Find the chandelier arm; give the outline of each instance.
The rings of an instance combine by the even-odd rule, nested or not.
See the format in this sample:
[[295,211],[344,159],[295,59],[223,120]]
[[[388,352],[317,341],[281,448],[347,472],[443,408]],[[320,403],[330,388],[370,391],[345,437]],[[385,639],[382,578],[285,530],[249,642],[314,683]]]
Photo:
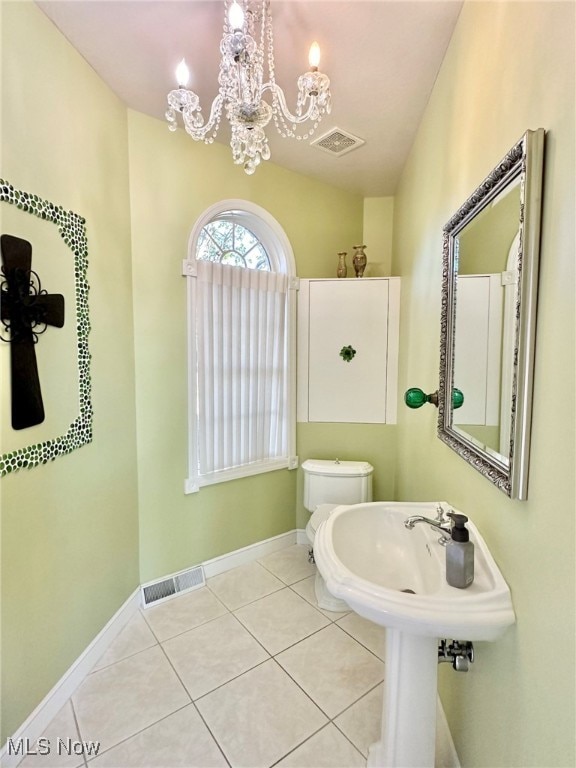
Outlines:
[[185,129],[194,139],[198,140],[211,141],[207,137],[210,132],[216,132],[220,122],[224,100],[224,94],[220,91],[213,101],[211,107],[209,119],[205,123],[201,123],[202,117],[199,109],[187,111],[185,108],[182,113]]
[[265,83],[262,87],[262,93],[269,90],[273,95],[280,107],[281,112],[287,121],[294,124],[301,124],[309,120],[316,105],[316,98],[313,96],[310,97],[310,102],[307,111],[301,115],[295,115],[291,113],[286,103],[285,96],[282,89],[275,83]]
[[213,101],[211,106],[210,115],[208,120],[206,124],[207,131],[212,129],[213,127],[219,123],[221,115],[224,102],[224,96],[221,88],[218,94]]

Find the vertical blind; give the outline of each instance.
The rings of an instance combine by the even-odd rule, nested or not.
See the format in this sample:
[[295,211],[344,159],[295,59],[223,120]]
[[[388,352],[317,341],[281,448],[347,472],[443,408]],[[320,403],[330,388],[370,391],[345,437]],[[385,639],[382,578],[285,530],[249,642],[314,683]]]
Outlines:
[[288,436],[285,416],[287,405],[287,305],[288,277],[284,274],[243,268],[199,260],[197,264],[196,325],[197,362],[198,474],[200,480],[224,471],[248,465],[264,464],[288,457]]

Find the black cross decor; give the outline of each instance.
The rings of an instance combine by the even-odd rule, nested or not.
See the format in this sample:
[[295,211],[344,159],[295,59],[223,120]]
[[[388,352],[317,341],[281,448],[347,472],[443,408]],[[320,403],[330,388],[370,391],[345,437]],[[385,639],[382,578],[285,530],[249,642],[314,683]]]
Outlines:
[[11,416],[13,429],[19,430],[41,423],[44,419],[44,411],[34,344],[49,325],[61,328],[64,324],[64,297],[60,294],[49,294],[41,288],[39,277],[32,269],[32,246],[28,241],[9,235],[1,235],[0,242],[2,265],[0,272],[3,279],[0,285],[0,317],[5,330],[10,332],[10,339],[1,339],[10,343],[11,355]]

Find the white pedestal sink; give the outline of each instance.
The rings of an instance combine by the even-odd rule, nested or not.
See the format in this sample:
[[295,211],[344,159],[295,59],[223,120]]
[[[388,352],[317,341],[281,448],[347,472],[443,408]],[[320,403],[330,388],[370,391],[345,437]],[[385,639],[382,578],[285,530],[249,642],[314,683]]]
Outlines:
[[317,530],[314,548],[315,560],[330,592],[345,601],[358,614],[387,628],[386,666],[381,740],[370,748],[368,763],[369,768],[434,768],[437,688],[438,638],[495,641],[515,620],[509,589],[473,522],[467,524],[475,550],[475,580],[466,590],[448,586],[445,577],[445,548],[438,543],[440,533],[424,522],[409,530],[403,525],[408,516],[419,515],[434,519],[438,503],[375,502],[336,508],[330,517]]

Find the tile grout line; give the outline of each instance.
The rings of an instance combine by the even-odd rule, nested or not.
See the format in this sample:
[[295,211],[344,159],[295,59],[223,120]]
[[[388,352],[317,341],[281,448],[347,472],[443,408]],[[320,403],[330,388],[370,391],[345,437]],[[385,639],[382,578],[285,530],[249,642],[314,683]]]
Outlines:
[[273,768],[279,764],[283,760],[290,755],[319,733],[330,724],[330,720],[329,722],[323,725],[295,746],[268,767]]
[[91,763],[97,758],[105,754],[107,754],[121,745],[141,734],[186,708],[190,706],[193,702],[189,702],[165,715],[155,722],[151,723],[131,734],[130,734],[93,757],[86,763]]
[[[283,586],[273,591],[254,600],[239,606],[235,609],[231,609],[210,590],[211,593],[219,600],[238,623],[240,627],[251,636],[269,657],[264,660],[224,682],[209,691],[194,699],[186,687],[168,656],[163,643],[174,638],[170,637],[163,641],[158,641],[161,648],[182,685],[191,699],[191,701],[210,734],[214,740],[227,763],[230,766],[228,759],[221,745],[210,728],[199,709],[196,703],[211,694],[270,661],[275,661],[278,667],[304,694],[317,709],[327,718],[328,722],[323,724],[319,729],[308,735],[305,739],[284,755],[278,759],[281,760],[307,741],[333,721],[330,717],[281,665],[275,658],[275,657],[245,625],[241,621],[234,612],[257,602],[284,589],[290,589],[291,585],[285,584],[283,581]],[[330,620],[328,624],[309,634],[285,648],[277,652],[279,654],[291,648],[325,628],[334,624],[334,620]],[[187,632],[192,631],[200,626],[205,626],[212,621],[216,621],[220,616],[203,623],[173,637],[176,637]],[[293,590],[291,591],[313,609],[314,607],[300,595]],[[324,618],[328,618],[318,610],[317,612]],[[277,765],[278,760],[272,765]],[[210,589],[207,582],[206,587]]]
[[[193,699],[187,688],[186,690],[191,699],[194,704],[199,701],[237,679],[252,671],[262,665],[273,659],[273,657],[270,653],[241,623],[234,615],[233,612],[230,612],[233,617],[238,623],[258,644],[267,655],[267,658],[242,671],[211,689]],[[167,652],[163,649],[165,654]]]
[[338,731],[348,742],[363,760],[366,760],[366,756],[358,748],[338,727],[331,719],[330,721],[314,732],[301,742],[282,756],[268,768],[273,768],[305,744],[330,725],[333,725]]
[[[135,732],[130,734],[120,741],[106,749],[101,753],[93,758],[94,759],[102,754],[106,754],[120,745],[142,733],[170,717],[189,706],[192,705],[205,726],[214,742],[229,766],[231,766],[219,743],[196,706],[193,699],[167,654],[165,649],[152,628],[143,616],[151,632],[156,640],[156,644],[160,649],[189,699],[187,703]],[[107,669],[124,660],[133,657],[156,646],[153,645],[116,661],[102,669]],[[76,726],[80,735],[80,729],[74,712]],[[199,626],[209,623],[215,619],[212,619]],[[85,767],[88,761],[84,758]],[[97,672],[101,670],[94,670]],[[70,701],[72,705],[72,699]]]
[[282,581],[282,585],[265,594],[241,604],[232,608],[228,607],[222,600],[222,599],[218,597],[217,593],[212,590],[207,581],[206,588],[210,590],[211,594],[219,600],[226,608],[229,612],[233,612],[241,608],[243,608],[256,602],[259,600],[269,596],[288,587]]
[[[356,637],[349,632],[345,627],[343,627],[335,621],[334,623],[338,625],[339,628],[371,654],[379,661],[385,665],[385,659],[381,657],[375,652]],[[384,627],[381,628],[385,629]]]
[[155,642],[148,646],[140,649],[109,663],[97,668],[93,668],[87,676],[86,679],[92,675],[110,668],[119,662],[127,660],[134,657],[143,652],[151,649],[160,643],[154,635]]
[[[188,691],[168,658],[164,649],[158,640],[157,644],[172,669],[190,701],[162,717],[131,734],[130,734],[118,742],[112,745],[107,749],[95,756],[94,759],[102,754],[106,754],[123,743],[136,736],[175,714],[177,712],[194,703]],[[156,646],[150,646],[149,648],[143,649],[134,654],[132,654],[125,658],[132,658],[140,653],[142,653]],[[126,659],[121,659],[101,669],[107,669]],[[77,723],[78,732],[80,733],[79,723]],[[88,761],[85,760],[86,766]],[[70,700],[72,704],[72,699],[70,699]]]
[[239,679],[245,675],[253,671],[259,667],[273,660],[273,656],[263,660],[246,670],[236,675],[232,678],[218,685],[214,688],[207,692],[202,694],[196,698],[193,702],[195,704],[231,683]]
[[[232,613],[236,619],[240,624],[263,648],[268,654],[270,658],[274,658],[278,655],[289,650],[305,640],[306,640],[325,629],[333,625],[333,622],[325,625],[311,632],[278,651],[273,653],[266,648],[263,644],[243,622],[236,616],[234,610]],[[301,598],[305,603],[309,605],[303,598]],[[319,611],[318,613],[323,616]],[[243,609],[245,606],[241,606]],[[299,598],[300,597],[295,593]]]
[[[273,655],[263,644],[250,630],[250,629],[243,624],[241,620],[237,617],[232,610],[231,614],[238,623],[241,628],[248,633],[253,640],[257,643],[268,656],[267,662],[271,658],[273,658]],[[263,662],[258,663],[256,666]],[[241,675],[235,676],[237,677]]]
[[[278,666],[290,679],[304,694],[314,705],[327,719],[330,723],[331,719],[329,716],[324,710],[300,684],[290,674],[277,660],[274,656],[273,660]],[[325,723],[324,723],[323,727],[329,723]]]
[[[238,623],[258,644],[264,651],[268,654],[269,658],[251,667],[243,672],[193,700],[194,705],[198,701],[231,682],[240,678],[271,660],[275,661],[277,666],[297,687],[318,710],[327,718],[327,722],[296,745],[272,764],[271,768],[289,755],[329,725],[333,724],[336,728],[359,754],[363,758],[362,753],[338,727],[333,720],[356,703],[373,689],[372,688],[361,696],[332,718],[328,715],[312,697],[292,676],[280,663],[276,658],[277,655],[294,647],[300,643],[327,628],[336,624],[337,619],[332,619],[326,615],[315,606],[300,595],[292,588],[293,584],[306,580],[310,575],[289,584],[261,563],[258,564],[283,583],[283,586],[267,594],[241,605],[233,609],[228,609]],[[328,619],[328,624],[308,634],[274,654],[272,654],[240,619],[235,612],[281,591],[283,589],[290,589],[293,594],[300,599],[307,605],[312,608],[324,619]],[[369,651],[366,647],[341,627],[338,628],[362,647]],[[211,590],[207,581],[206,586],[218,599],[218,595]],[[216,739],[215,740],[222,752],[224,752]],[[374,688],[382,682],[378,682]],[[340,616],[339,619],[344,617]]]
[[279,762],[283,760],[329,725],[332,724],[346,739],[364,760],[366,758],[358,748],[340,728],[335,722],[336,718],[341,716],[346,711],[356,704],[363,698],[374,690],[382,681],[378,683],[348,705],[342,711],[331,717],[328,714],[297,681],[293,678],[287,670],[273,657],[279,667],[317,708],[327,719],[326,723],[309,735],[302,741],[293,748],[283,755],[274,763],[270,767],[276,766]]
[[[158,636],[153,627],[146,617],[145,609],[140,609],[140,612],[150,630],[154,636],[158,644],[159,644],[180,636],[192,630],[205,625],[223,616],[224,614],[210,618],[184,630],[161,640]],[[209,589],[211,595],[213,596],[222,607],[226,613],[231,613],[231,610]],[[186,594],[177,596],[174,600],[176,600],[180,597],[186,597]],[[199,589],[208,589],[207,585]]]
[[[365,755],[362,751],[350,738],[340,727],[334,720],[331,721],[335,728],[337,728],[340,734],[357,750],[364,760],[366,760],[368,756],[367,754]],[[339,716],[348,709],[355,704],[361,699],[359,699],[351,705],[341,712]]]
[[160,642],[160,646],[170,666],[174,672],[189,698],[191,703],[213,740],[219,750],[224,758],[228,766],[231,766],[224,751],[202,714],[196,705],[195,701],[182,680],[162,644]]
[[[211,588],[208,580],[204,586],[225,612],[162,640],[158,636],[142,608],[138,610],[156,643],[103,666],[93,672],[105,671],[119,662],[131,658],[158,645],[189,699],[189,702],[123,739],[100,754],[104,754],[174,715],[191,704],[228,766],[232,766],[223,748],[204,718],[197,705],[202,699],[270,661],[274,661],[276,665],[316,708],[327,719],[324,724],[293,747],[269,767],[275,766],[289,755],[294,752],[332,723],[337,730],[363,759],[366,759],[362,752],[340,728],[334,721],[382,684],[381,680],[362,694],[333,717],[329,716],[313,698],[278,661],[277,656],[291,649],[331,626],[335,626],[360,647],[371,654],[379,662],[384,663],[382,659],[349,631],[337,623],[344,618],[346,614],[332,618],[293,588],[301,583],[314,576],[309,574],[289,584],[257,559],[258,565],[282,584],[270,592],[231,609]],[[268,657],[198,697],[194,698],[187,688],[167,653],[164,644],[191,631],[203,627],[227,615],[231,615],[238,624],[257,644]],[[328,623],[274,653],[268,650],[253,632],[241,620],[235,613],[285,589],[290,589],[292,593],[315,611]],[[82,738],[79,724],[71,697],[69,698],[78,735]],[[88,760],[83,754],[83,763],[86,768],[95,757]]]
[[[78,718],[75,709],[72,695],[69,699],[70,706],[71,708],[74,721],[79,739],[82,741],[83,737],[80,727]],[[84,753],[82,755],[84,766],[87,767],[87,759]]]
[[[278,573],[274,571],[266,565],[261,561],[272,556],[278,553],[272,553],[272,555],[268,555],[264,558],[254,561],[256,562],[277,578],[284,582],[288,586],[290,586]],[[308,575],[296,580],[290,583],[297,583],[304,580],[315,574],[308,574]],[[294,545],[297,546],[304,546],[302,545]]]
[[[274,765],[296,750],[328,725],[333,724],[336,728],[359,754],[364,757],[360,751],[334,721],[338,717],[357,703],[383,682],[379,682],[352,702],[334,717],[330,717],[319,705],[297,682],[275,657],[281,653],[287,651],[331,625],[337,625],[339,629],[378,660],[382,662],[381,658],[343,627],[336,623],[345,616],[339,616],[333,619],[297,592],[292,586],[312,577],[309,575],[301,579],[288,583],[277,574],[261,562],[256,561],[263,569],[282,582],[283,586],[276,589],[269,593],[234,608],[229,608],[210,587],[207,581],[206,586],[210,591],[224,606],[240,625],[258,644],[267,653],[269,658],[253,666],[213,689],[192,700],[194,704],[216,690],[241,677],[272,659],[276,661],[277,665],[317,708],[327,718],[327,722],[275,762]],[[236,614],[237,611],[279,592],[285,589],[290,589],[292,593],[313,609],[330,623],[308,634],[274,654],[270,652]],[[217,619],[212,619],[201,626]],[[161,645],[164,641],[159,641]]]
[[[311,695],[307,692],[281,663],[273,656],[272,658],[281,669],[324,715],[328,718],[329,722],[333,722],[337,718],[357,703],[376,688],[383,683],[383,679],[378,681],[378,682],[363,693],[356,699],[348,704],[345,708],[332,717],[323,709],[320,704],[313,699]],[[281,651],[278,655],[285,651]],[[318,630],[319,632],[323,630]],[[294,647],[297,643],[295,645],[290,647]]]

